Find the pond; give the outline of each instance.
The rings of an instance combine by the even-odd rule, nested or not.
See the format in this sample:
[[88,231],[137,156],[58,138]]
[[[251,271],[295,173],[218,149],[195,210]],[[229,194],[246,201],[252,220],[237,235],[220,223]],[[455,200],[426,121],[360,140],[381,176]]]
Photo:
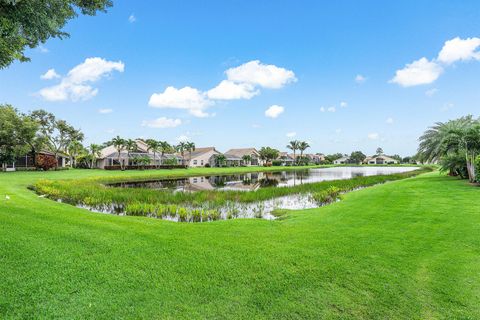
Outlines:
[[170,179],[162,179],[146,181],[124,182],[112,184],[108,186],[127,188],[145,188],[159,190],[169,189],[174,191],[191,192],[207,190],[232,191],[254,191],[266,187],[289,187],[303,184],[314,183],[325,181],[349,179],[360,176],[365,176],[384,175],[407,172],[419,169],[416,167],[333,167],[329,168],[320,168],[297,170],[270,172],[257,172],[227,175],[205,176],[198,176],[186,178]]

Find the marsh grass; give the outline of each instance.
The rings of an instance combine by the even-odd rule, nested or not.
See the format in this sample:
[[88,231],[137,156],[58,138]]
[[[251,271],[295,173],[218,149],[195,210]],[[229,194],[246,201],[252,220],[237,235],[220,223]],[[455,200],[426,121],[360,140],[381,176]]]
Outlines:
[[[174,217],[183,222],[192,221],[205,221],[205,217],[209,220],[215,220],[220,219],[221,215],[219,208],[226,208],[226,218],[236,218],[240,214],[238,204],[259,202],[280,197],[296,194],[310,194],[318,203],[327,204],[337,200],[344,193],[357,189],[396,180],[403,179],[434,170],[430,167],[423,167],[413,171],[395,174],[360,177],[344,180],[326,181],[281,188],[267,187],[250,192],[238,191],[217,191],[213,190],[193,192],[176,192],[169,190],[160,191],[151,189],[110,187],[105,186],[113,179],[47,180],[40,180],[32,187],[38,194],[45,195],[51,199],[58,200],[71,204],[92,207],[106,207],[111,206],[124,207],[126,215],[159,217]],[[264,210],[261,203],[254,211],[254,217],[262,217]]]

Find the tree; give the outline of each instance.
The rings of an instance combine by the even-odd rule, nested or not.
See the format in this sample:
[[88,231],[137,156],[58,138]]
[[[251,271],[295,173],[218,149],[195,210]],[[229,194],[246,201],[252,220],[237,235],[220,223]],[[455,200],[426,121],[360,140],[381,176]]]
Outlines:
[[300,155],[301,159],[303,159],[303,155],[304,151],[308,148],[310,148],[310,146],[307,142],[303,141],[298,143],[298,148],[300,151]]
[[260,156],[261,159],[266,161],[267,163],[270,162],[275,159],[278,158],[279,154],[279,151],[270,147],[262,147],[259,152]]
[[383,155],[384,153],[383,149],[380,147],[379,146],[376,150],[376,155]]
[[189,161],[191,161],[191,156],[192,152],[196,151],[195,150],[195,143],[191,142],[186,142],[186,151],[188,151],[189,155]]
[[36,133],[38,129],[38,124],[29,117],[23,114],[18,113],[16,109],[10,105],[0,105],[0,163],[14,162],[15,158],[28,152],[34,144]]
[[91,162],[90,168],[93,169],[94,167],[94,163],[95,163],[97,158],[101,155],[101,152],[102,146],[97,144],[90,144],[89,149],[89,154]]
[[161,146],[160,142],[156,140],[152,139],[148,139],[145,141],[147,145],[147,151],[153,151],[153,162],[156,167],[156,154],[159,150]]
[[251,155],[244,155],[243,154],[242,159],[245,165],[251,164],[252,159]]
[[124,146],[127,151],[127,157],[130,164],[131,153],[136,151],[137,149],[137,144],[135,140],[131,139],[127,139]]
[[185,165],[185,159],[184,155],[187,148],[187,143],[182,141],[175,147],[176,151],[180,153],[182,158],[182,165]]
[[359,151],[353,151],[350,156],[349,158],[354,162],[357,164],[361,163],[365,160],[366,156],[363,152]]
[[123,170],[123,165],[121,159],[121,151],[125,148],[126,140],[117,135],[117,137],[113,138],[112,141],[111,140],[113,146],[114,146],[117,151],[118,156],[118,160],[121,170]]
[[337,153],[335,154],[326,155],[324,159],[330,163],[332,163],[336,160],[343,157],[344,155],[341,153]]
[[291,140],[287,146],[287,148],[292,150],[293,151],[294,161],[295,163],[296,161],[296,151],[297,149],[298,151],[300,142],[297,140],[293,140],[292,142]]
[[85,149],[80,141],[72,141],[68,147],[67,150],[67,152],[70,158],[70,162],[72,167],[76,167],[76,162],[77,158],[84,150]]
[[214,156],[215,162],[219,167],[223,167],[223,166],[226,162],[226,156],[222,154],[218,154]]
[[173,152],[173,147],[166,141],[160,141],[159,143],[160,145],[161,157],[161,161],[162,165],[163,163],[164,154],[169,152]]
[[31,60],[23,54],[26,48],[34,48],[41,44],[46,42],[49,38],[61,38],[67,37],[70,35],[62,30],[62,29],[70,19],[77,17],[79,13],[86,15],[94,15],[99,11],[105,11],[108,7],[112,6],[112,0],[53,0],[31,1],[9,0],[0,0],[0,70],[6,67],[16,60],[23,62]]
[[54,153],[55,157],[58,158],[58,154],[62,152],[66,153],[68,147],[72,142],[77,141],[79,142],[83,140],[84,136],[82,132],[70,125],[65,121],[56,119],[54,115],[44,110],[36,110],[31,113],[31,117],[39,123],[39,131],[49,150]]

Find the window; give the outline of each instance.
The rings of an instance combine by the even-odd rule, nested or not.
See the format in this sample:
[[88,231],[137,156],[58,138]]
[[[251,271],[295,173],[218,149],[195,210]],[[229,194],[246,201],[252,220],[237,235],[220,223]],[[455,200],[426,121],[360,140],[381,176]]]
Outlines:
[[195,165],[197,165],[197,160],[194,160],[193,163]]
[[205,161],[201,160],[201,164],[203,167],[204,163],[204,162]]

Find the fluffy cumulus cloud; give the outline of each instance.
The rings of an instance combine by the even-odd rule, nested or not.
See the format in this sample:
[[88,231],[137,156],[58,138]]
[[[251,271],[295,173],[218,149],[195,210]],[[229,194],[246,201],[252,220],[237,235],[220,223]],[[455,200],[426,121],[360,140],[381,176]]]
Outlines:
[[446,41],[438,56],[437,60],[442,63],[449,64],[453,63],[457,61],[480,60],[480,54],[477,50],[480,45],[480,38],[472,38],[462,39],[456,36],[456,38]]
[[330,106],[332,107],[326,107],[328,108],[322,107],[321,106],[320,111],[323,112],[336,112],[336,107],[334,106]]
[[182,123],[181,119],[174,119],[163,117],[162,117],[152,120],[145,120],[142,122],[142,126],[154,128],[172,128],[180,126]]
[[113,109],[107,108],[102,108],[97,111],[101,114],[108,114],[113,112]]
[[286,135],[286,137],[291,138],[295,137],[297,134],[296,132],[288,132]]
[[370,133],[367,135],[368,139],[373,140],[378,140],[379,138],[379,134],[377,133]]
[[49,69],[47,72],[40,76],[41,79],[45,80],[49,80],[57,78],[60,78],[60,75],[52,68],[53,69]]
[[170,86],[163,92],[152,94],[149,101],[149,105],[153,107],[164,108],[184,109],[189,111],[190,114],[197,117],[206,117],[210,115],[205,110],[216,103],[214,101],[223,100],[250,99],[259,94],[261,88],[278,89],[289,83],[297,80],[293,71],[273,65],[264,64],[257,60],[254,60],[225,71],[227,79],[221,81],[218,85],[211,89],[206,91],[202,91],[188,86],[180,89]]
[[223,80],[214,88],[208,91],[207,95],[209,99],[218,100],[251,99],[254,96],[259,94],[259,92],[252,84],[248,83],[238,83],[228,80]]
[[[477,50],[480,46],[480,38],[472,38],[462,39],[458,37],[445,42],[436,59],[429,60],[425,57],[406,65],[403,69],[397,70],[394,78],[390,80],[391,83],[395,83],[405,87],[428,84],[432,83],[437,80],[444,70],[444,68],[458,61],[463,61],[480,60],[480,52]],[[435,93],[435,89],[427,91],[427,96],[431,96]]]
[[288,83],[297,81],[294,72],[290,70],[272,65],[263,64],[258,60],[254,60],[233,68],[228,69],[225,73],[226,73],[228,80],[240,83],[247,83],[260,86],[265,88],[276,89],[281,88]]
[[196,117],[206,117],[210,115],[204,111],[214,103],[206,98],[206,94],[192,87],[184,87],[179,89],[170,86],[166,88],[164,92],[160,93],[155,93],[150,97],[149,104],[151,107],[162,108],[185,109],[192,115]]
[[431,61],[424,57],[411,63],[406,65],[403,69],[397,70],[394,78],[390,80],[390,82],[398,84],[404,87],[407,87],[425,84],[429,84],[437,80],[440,75],[443,71],[443,69],[438,63]]
[[95,57],[93,58],[88,58],[82,63],[70,70],[66,76],[62,78],[59,84],[49,87],[44,88],[39,91],[40,96],[49,101],[61,101],[70,100],[72,101],[87,100],[97,95],[98,89],[91,86],[90,84],[94,83],[115,71],[122,72],[124,71],[124,64],[120,61],[108,61],[102,58]]
[[348,106],[348,103],[344,101],[343,101],[341,102],[340,103],[340,107],[344,108]]
[[271,105],[265,112],[265,116],[271,118],[276,118],[285,111],[283,106],[275,105]]

